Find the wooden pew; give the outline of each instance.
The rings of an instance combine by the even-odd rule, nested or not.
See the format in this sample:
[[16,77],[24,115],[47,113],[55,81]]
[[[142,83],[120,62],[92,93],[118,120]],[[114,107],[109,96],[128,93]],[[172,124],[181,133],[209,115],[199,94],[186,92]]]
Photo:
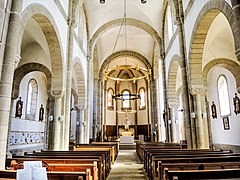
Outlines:
[[[185,157],[175,158],[177,157],[162,158],[157,161],[159,167],[162,167],[164,166],[164,164],[185,163],[202,163],[200,164],[207,163],[222,163],[222,164],[230,162],[236,164],[240,162],[240,156],[236,154],[236,155],[219,156],[215,156],[207,155],[200,157],[202,156],[198,156],[194,157],[195,156],[189,157]],[[157,178],[153,175],[156,175],[156,171],[155,173],[154,171],[151,173],[152,177],[150,178],[154,179],[158,179],[159,177]],[[161,170],[160,172],[158,167],[158,172],[159,173],[161,173]],[[156,168],[152,168],[152,170],[154,169]],[[153,174],[154,172],[155,174]]]
[[78,144],[74,147],[74,151],[97,151],[106,150],[110,150],[111,160],[112,163],[114,163],[117,157],[117,149],[115,145],[116,144]]
[[60,162],[61,162],[60,159],[65,160],[63,159],[68,159],[69,163],[71,158],[71,160],[78,160],[80,163],[80,161],[83,163],[87,163],[95,161],[97,162],[97,166],[99,173],[99,179],[106,179],[106,178],[108,175],[110,170],[106,168],[105,154],[102,154],[100,152],[93,154],[93,152],[91,152],[92,155],[81,154],[83,152],[77,153],[78,152],[72,153],[68,151],[67,152],[61,151],[54,151],[52,152],[36,152],[32,154],[33,153],[25,153],[25,156],[13,156],[13,158],[8,158],[6,162],[6,166],[9,166],[11,160],[19,160],[23,161],[25,159],[35,160],[34,159],[40,160],[51,159],[53,162],[55,158],[56,159]]
[[[83,172],[47,172],[47,174],[48,180],[91,180],[91,177],[89,175],[89,170],[87,170]],[[16,178],[16,170],[0,170],[0,180],[15,180]]]
[[111,168],[110,150],[92,151],[82,151],[78,150],[80,151],[50,151],[34,152],[33,154],[37,156],[80,156],[78,157],[87,156],[102,156],[104,160],[104,164],[105,174],[107,177],[110,172]]
[[11,164],[11,168],[12,170],[23,169],[23,162],[26,161],[34,161],[41,160],[43,163],[43,167],[45,166],[49,172],[63,172],[61,171],[68,172],[82,172],[87,170],[88,169],[90,170],[89,175],[93,177],[93,180],[99,180],[97,163],[98,162],[89,160],[69,159],[52,159],[26,158],[19,158],[17,159],[12,160]]
[[174,164],[168,163],[161,163],[163,164],[159,165],[158,174],[158,178],[155,179],[164,180],[167,176],[165,171],[180,171],[185,170],[183,171],[192,170],[212,170],[229,169],[236,169],[240,168],[240,162],[215,162],[211,163],[172,163]]
[[149,149],[180,149],[182,148],[180,144],[176,143],[170,143],[154,142],[137,142],[136,145],[136,151],[139,158],[141,162],[143,162],[144,156],[144,150]]
[[151,177],[151,175],[155,176],[154,175],[157,169],[158,161],[161,161],[162,158],[173,158],[194,157],[201,156],[199,157],[206,156],[220,156],[233,155],[233,152],[231,151],[218,151],[200,150],[188,150],[184,149],[185,150],[146,150],[145,155],[146,153],[146,159],[144,159],[144,169],[147,175]]
[[117,158],[119,151],[119,142],[93,142],[90,144],[96,144],[101,145],[105,144],[114,146],[114,148],[116,152],[117,153],[115,153]]
[[166,168],[165,171],[165,175],[164,180],[191,180],[198,179],[196,180],[205,179],[227,179],[231,178],[233,179],[240,178],[240,169],[222,169],[204,170],[192,170],[170,171]]

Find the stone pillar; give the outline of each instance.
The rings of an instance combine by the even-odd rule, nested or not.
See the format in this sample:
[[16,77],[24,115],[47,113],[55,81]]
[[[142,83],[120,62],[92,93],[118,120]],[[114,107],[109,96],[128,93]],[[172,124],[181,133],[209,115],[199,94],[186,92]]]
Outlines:
[[205,102],[206,96],[206,92],[207,92],[206,90],[201,98],[202,106],[202,115],[203,125],[204,141],[204,148],[209,148],[209,129],[208,124],[207,113],[206,100]]
[[71,107],[72,89],[72,70],[73,44],[73,38],[75,23],[72,13],[73,13],[72,10],[74,8],[72,4],[72,1],[70,0],[69,3],[69,11],[68,28],[68,32],[67,51],[67,74],[66,91],[66,95],[65,112],[64,131],[64,140],[63,149],[65,150],[69,150],[69,142],[70,120],[70,116],[71,110],[70,112]]
[[81,138],[80,134],[81,130],[80,115],[80,110],[77,106],[76,111],[76,129],[75,140],[76,144],[80,144],[80,136]]
[[158,107],[157,100],[158,98],[156,90],[157,84],[156,80],[152,78],[151,77],[150,84],[150,93],[151,115],[151,119],[152,129],[151,127],[152,134],[150,135],[153,135],[153,132],[157,132],[159,125],[157,116],[158,112]]
[[63,120],[61,116],[62,99],[62,96],[57,96],[56,98],[55,96],[54,109],[54,120],[53,125],[54,129],[53,136],[53,150],[60,150],[63,149],[59,146],[61,146],[61,140],[62,142],[61,136],[62,138],[61,133],[61,121]]
[[19,37],[18,37],[21,19],[20,12],[21,14],[22,6],[22,0],[13,0],[12,5],[10,17],[7,37],[6,42],[5,52],[2,66],[2,70],[0,82],[0,97],[1,101],[0,106],[0,169],[5,169],[6,148],[7,148],[8,125],[9,119],[9,112],[11,104],[11,99],[12,87],[14,71],[16,56],[17,50],[19,47],[18,41]]
[[13,110],[14,109],[13,106],[14,98],[11,99],[11,104],[9,118],[8,129],[7,144],[7,156],[10,156],[11,153],[9,151],[9,144],[10,146],[9,142],[11,133],[12,120],[13,116],[12,118]]
[[84,106],[80,106],[78,110],[79,120],[79,138],[78,142],[83,144],[84,143],[87,141],[85,139],[86,129],[85,114],[85,110]]
[[185,133],[187,142],[187,146],[188,148],[192,148],[192,144],[191,125],[190,116],[189,99],[188,80],[187,68],[187,64],[186,47],[185,41],[184,24],[184,13],[181,0],[174,0],[174,1],[176,8],[176,20],[178,29],[179,47],[180,48],[179,50],[181,59],[179,63],[181,68],[182,80],[182,101],[184,112],[183,110],[184,115],[184,119]]
[[[90,128],[93,117],[92,115],[93,113],[93,103],[92,105],[93,99],[93,66],[93,62],[92,57],[88,55],[87,58],[87,68],[88,66],[87,75],[87,80],[86,97],[87,97],[86,102],[86,107],[84,116],[85,130],[84,139],[85,137],[85,143],[89,143],[90,135],[91,135]],[[88,50],[88,53],[92,51],[90,50]]]
[[103,95],[104,97],[103,92],[104,94],[103,86],[103,82],[100,78],[98,81],[98,89],[97,94],[98,92],[97,99],[97,108],[96,106],[97,112],[97,124],[99,128],[98,130],[99,130],[100,141],[102,141],[103,137],[103,124],[104,108]]
[[169,107],[170,111],[170,115],[169,119],[170,118],[169,120],[171,121],[171,125],[170,128],[171,126],[170,132],[171,130],[171,142],[172,142],[176,143],[177,141],[177,128],[176,119],[177,121],[176,114],[176,110],[177,106],[174,104],[170,104]]
[[196,144],[198,149],[202,149],[205,148],[204,135],[204,124],[202,116],[202,107],[201,96],[204,91],[203,88],[192,88],[191,91],[192,96],[193,94],[194,100],[195,122],[196,134],[197,140]]
[[240,61],[240,1],[238,0],[231,0],[233,9],[233,13],[235,20],[234,26],[233,29],[235,42],[236,50],[236,55],[239,61]]
[[157,107],[154,109],[156,110],[155,115],[157,127],[156,126],[157,138],[159,142],[160,140],[160,116],[161,118],[160,111],[160,101],[159,103],[160,96],[159,91],[160,93],[159,86],[159,78],[160,77],[156,76],[154,78],[155,80],[154,81],[155,97],[154,95],[155,99],[154,97],[155,101],[155,105],[153,106]]

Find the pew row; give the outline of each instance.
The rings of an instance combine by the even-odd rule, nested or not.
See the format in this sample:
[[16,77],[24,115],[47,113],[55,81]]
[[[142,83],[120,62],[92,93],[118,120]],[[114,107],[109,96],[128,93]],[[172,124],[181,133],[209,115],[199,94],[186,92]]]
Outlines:
[[[86,172],[47,172],[47,174],[48,180],[91,180],[92,178],[89,174],[89,170],[84,171]],[[0,170],[0,180],[16,180],[16,170]]]

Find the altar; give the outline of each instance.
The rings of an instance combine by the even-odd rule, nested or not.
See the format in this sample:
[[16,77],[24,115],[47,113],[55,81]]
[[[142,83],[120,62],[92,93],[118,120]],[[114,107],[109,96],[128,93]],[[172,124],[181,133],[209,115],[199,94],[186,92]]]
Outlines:
[[120,136],[120,144],[134,144],[134,136]]

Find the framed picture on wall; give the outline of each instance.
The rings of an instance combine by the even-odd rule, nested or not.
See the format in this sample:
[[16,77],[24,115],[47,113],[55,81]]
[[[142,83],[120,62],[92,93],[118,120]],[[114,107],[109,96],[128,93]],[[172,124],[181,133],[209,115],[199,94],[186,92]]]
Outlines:
[[223,124],[224,130],[230,130],[229,119],[228,117],[223,117]]

